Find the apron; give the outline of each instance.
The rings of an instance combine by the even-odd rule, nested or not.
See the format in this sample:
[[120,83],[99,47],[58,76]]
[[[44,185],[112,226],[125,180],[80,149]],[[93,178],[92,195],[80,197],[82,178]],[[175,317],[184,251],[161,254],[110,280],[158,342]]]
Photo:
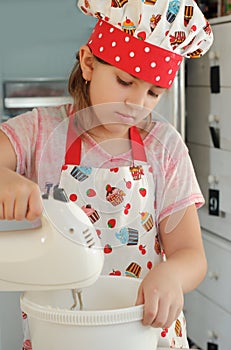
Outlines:
[[[81,165],[81,156],[82,142],[81,137],[76,137],[73,124],[70,119],[68,129],[65,162],[62,168],[59,187],[64,189],[69,199],[74,202],[83,209],[95,227],[105,254],[105,261],[102,274],[106,275],[125,276],[135,278],[143,278],[154,266],[162,261],[164,255],[159,238],[157,227],[155,211],[155,184],[153,178],[154,170],[147,162],[144,146],[138,130],[134,125],[129,129],[133,160],[130,166],[107,168],[86,167]],[[158,346],[176,348],[188,348],[186,334],[185,319],[182,313],[170,328],[160,329]]]

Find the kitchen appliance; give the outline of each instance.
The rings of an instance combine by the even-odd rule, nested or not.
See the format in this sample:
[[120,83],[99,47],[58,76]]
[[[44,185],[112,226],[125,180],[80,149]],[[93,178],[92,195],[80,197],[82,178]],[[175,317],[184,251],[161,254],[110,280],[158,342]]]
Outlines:
[[96,232],[91,222],[83,210],[71,201],[55,199],[50,196],[46,199],[43,199],[44,209],[44,214],[41,220],[41,225],[30,229],[16,230],[8,232],[1,232],[0,237],[0,290],[5,291],[44,290],[55,289],[82,288],[94,283],[99,276],[103,266],[103,252],[100,246],[100,242]]
[[68,103],[72,103],[72,99],[68,92],[68,83],[66,79],[62,78],[30,78],[26,79],[8,80],[3,81],[3,116],[1,122],[6,120],[11,117],[27,112],[33,108],[42,107],[50,107],[64,104]]
[[[53,195],[43,195],[44,212],[39,226],[38,222],[35,227],[19,230],[0,232],[0,291],[25,291],[21,296],[21,307],[23,312],[27,314],[33,350],[47,350],[51,349],[62,350],[66,347],[70,350],[76,349],[76,344],[83,350],[92,350],[97,342],[97,346],[102,350],[108,349],[108,343],[112,350],[131,348],[135,350],[140,350],[141,346],[148,350],[156,350],[159,330],[152,327],[146,327],[142,325],[143,311],[143,305],[135,306],[140,280],[126,277],[99,276],[103,267],[104,257],[97,234],[91,222],[82,209],[68,199],[62,189],[56,188]],[[75,292],[81,295],[77,304],[73,304]]]

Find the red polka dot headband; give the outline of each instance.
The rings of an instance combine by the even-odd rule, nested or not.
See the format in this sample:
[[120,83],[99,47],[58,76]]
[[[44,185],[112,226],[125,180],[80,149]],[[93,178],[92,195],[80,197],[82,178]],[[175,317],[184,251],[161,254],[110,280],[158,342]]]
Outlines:
[[88,44],[94,55],[104,60],[108,63],[133,75],[143,80],[152,82],[152,84],[166,88],[170,87],[182,61],[182,56],[150,44],[144,41],[140,41],[136,38],[123,32],[117,28],[100,19],[89,39]]
[[149,82],[155,85],[165,88],[170,88],[173,82],[182,61],[184,57],[191,58],[201,57],[209,48],[213,41],[213,35],[209,24],[204,17],[194,0],[120,0],[116,1],[110,0],[78,0],[78,6],[85,14],[99,18],[99,20],[94,29],[87,43],[91,49],[93,54],[108,63],[119,68],[136,77]]

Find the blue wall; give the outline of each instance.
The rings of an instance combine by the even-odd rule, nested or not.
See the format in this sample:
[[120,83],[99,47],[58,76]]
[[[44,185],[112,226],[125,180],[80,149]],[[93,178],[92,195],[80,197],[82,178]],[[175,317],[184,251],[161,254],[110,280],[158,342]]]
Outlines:
[[85,43],[89,36],[95,23],[95,19],[84,15],[77,9],[75,0],[0,0],[0,80],[15,78],[48,77],[67,77],[75,61],[75,54],[81,44]]

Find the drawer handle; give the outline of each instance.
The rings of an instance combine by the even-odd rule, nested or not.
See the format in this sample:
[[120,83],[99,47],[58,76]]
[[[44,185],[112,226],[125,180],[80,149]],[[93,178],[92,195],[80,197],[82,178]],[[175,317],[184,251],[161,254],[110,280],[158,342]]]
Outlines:
[[210,280],[215,280],[216,282],[219,278],[219,277],[218,273],[210,271],[208,274]]
[[213,341],[216,341],[218,339],[218,335],[215,331],[209,330],[208,333],[208,338]]

